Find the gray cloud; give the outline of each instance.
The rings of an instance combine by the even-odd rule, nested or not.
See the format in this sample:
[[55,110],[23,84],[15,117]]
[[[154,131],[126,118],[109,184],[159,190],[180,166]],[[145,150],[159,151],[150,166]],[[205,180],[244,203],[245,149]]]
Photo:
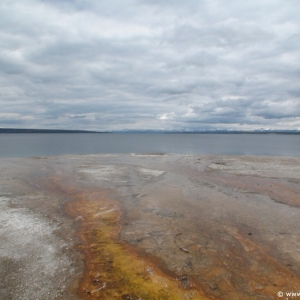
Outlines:
[[0,6],[0,126],[7,127],[86,129],[97,130],[144,129],[198,130],[210,128],[247,129],[265,128],[300,129],[300,46],[299,42],[300,22],[298,15],[300,4],[299,0],[256,0],[248,2],[217,0],[160,1],[136,0],[123,1],[115,0],[109,2],[90,0],[85,1],[49,0],[2,0]]

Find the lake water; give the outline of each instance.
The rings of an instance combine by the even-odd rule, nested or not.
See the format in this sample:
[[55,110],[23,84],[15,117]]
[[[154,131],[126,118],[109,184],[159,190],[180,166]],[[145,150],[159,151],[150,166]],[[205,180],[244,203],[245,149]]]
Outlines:
[[27,157],[72,154],[120,153],[185,153],[208,154],[258,155],[295,156],[300,156],[300,135],[268,134],[155,134],[130,134],[116,133],[94,134],[71,133],[55,134],[0,134],[0,157]]

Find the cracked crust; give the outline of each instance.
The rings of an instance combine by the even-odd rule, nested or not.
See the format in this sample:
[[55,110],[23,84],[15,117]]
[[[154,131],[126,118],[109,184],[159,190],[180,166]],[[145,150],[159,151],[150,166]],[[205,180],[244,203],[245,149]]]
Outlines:
[[[40,159],[1,159],[0,214],[0,232],[3,242],[0,251],[1,269],[0,298],[9,299],[95,299],[102,297],[109,299],[216,299],[274,299],[278,291],[300,290],[299,211],[299,158],[217,156],[211,155],[136,155],[101,155],[52,157]],[[31,281],[24,282],[30,275]]]

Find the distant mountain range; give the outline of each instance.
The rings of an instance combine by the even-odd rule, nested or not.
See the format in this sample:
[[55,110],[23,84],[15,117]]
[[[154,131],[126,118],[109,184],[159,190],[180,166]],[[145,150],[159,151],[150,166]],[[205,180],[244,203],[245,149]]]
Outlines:
[[300,130],[266,130],[261,129],[257,130],[248,131],[240,130],[198,130],[200,131],[195,130],[191,131],[191,130],[174,131],[170,130],[127,130],[113,131],[116,133],[155,133],[176,134],[300,134]]
[[157,130],[130,130],[112,131],[102,132],[98,131],[76,130],[49,129],[33,129],[11,128],[0,128],[0,133],[154,133],[177,134],[233,134],[300,134],[300,130],[264,130],[262,129],[250,131],[228,130],[214,130],[192,131],[175,131],[167,130],[169,131]]
[[247,131],[227,130],[211,130],[213,131],[207,130],[209,131],[199,131],[179,132],[166,132],[169,133],[177,133],[196,134],[300,134],[300,131],[292,130],[259,130]]

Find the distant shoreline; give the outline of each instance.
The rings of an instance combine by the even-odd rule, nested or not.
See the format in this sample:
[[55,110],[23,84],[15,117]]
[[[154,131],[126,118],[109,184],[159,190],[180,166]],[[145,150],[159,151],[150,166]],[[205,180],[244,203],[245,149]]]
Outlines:
[[224,130],[208,131],[192,131],[188,132],[176,131],[141,131],[137,130],[127,131],[99,131],[77,130],[73,130],[51,129],[29,129],[7,128],[0,128],[0,133],[39,133],[105,133],[128,134],[283,134],[296,135],[300,135],[300,131],[287,131],[283,130],[271,131],[273,130],[267,131],[228,131]]
[[66,130],[48,129],[20,129],[0,128],[0,133],[106,133],[104,132],[91,131],[77,130]]
[[300,132],[279,131],[261,131],[263,132],[257,131],[206,131],[204,132],[165,132],[163,133],[170,134],[291,134],[300,135]]

